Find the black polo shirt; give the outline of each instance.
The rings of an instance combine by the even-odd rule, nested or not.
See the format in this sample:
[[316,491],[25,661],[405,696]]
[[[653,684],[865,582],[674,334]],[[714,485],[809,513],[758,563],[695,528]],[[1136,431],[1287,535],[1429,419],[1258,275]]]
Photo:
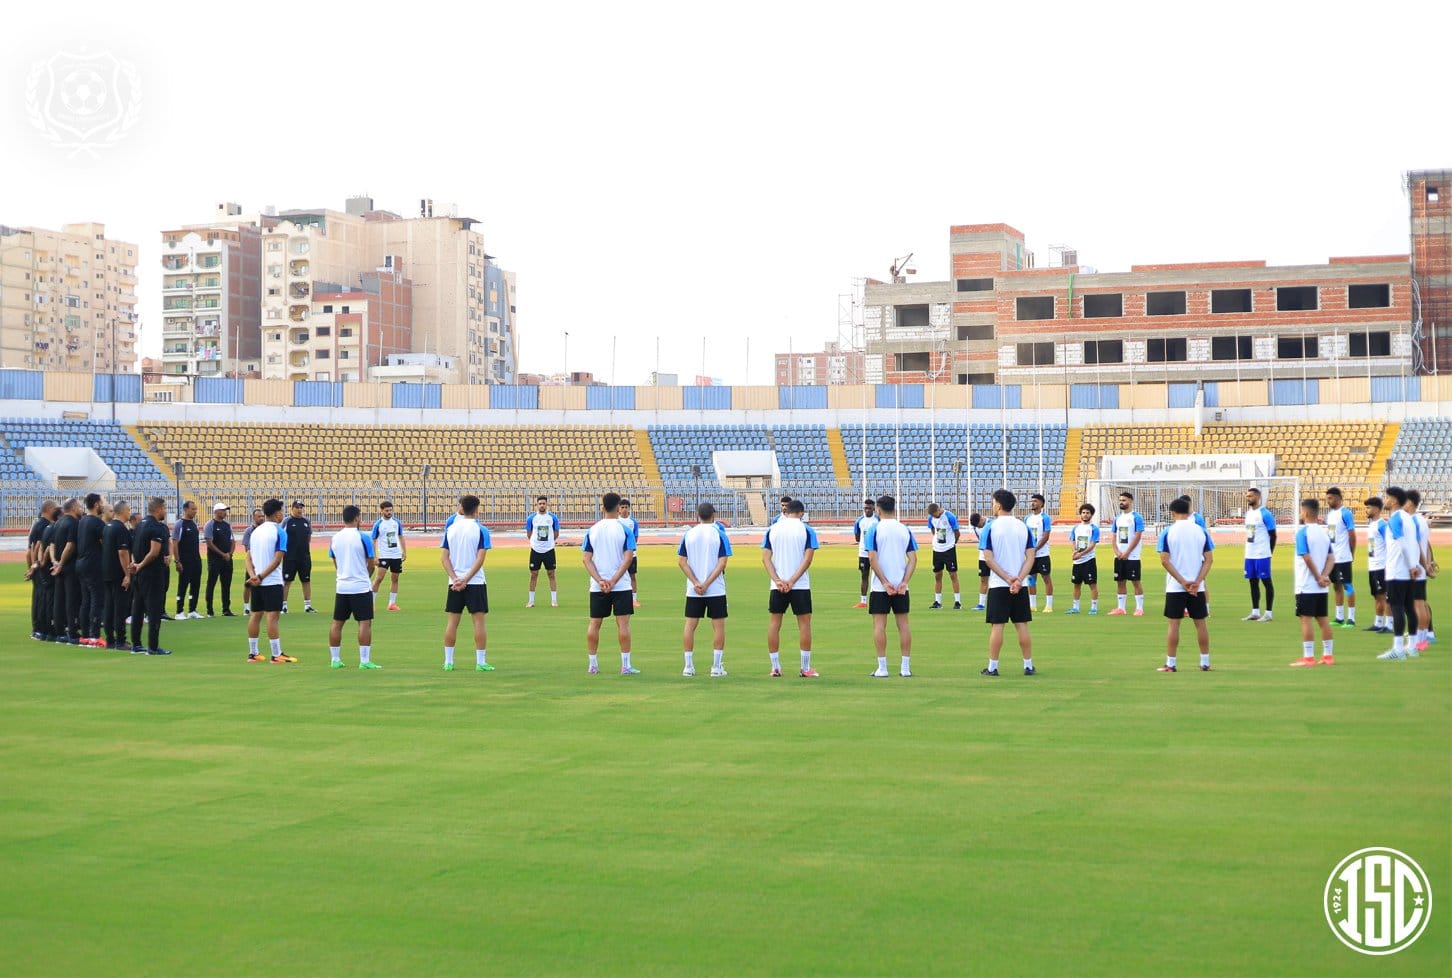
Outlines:
[[52,522],[45,527],[42,532],[40,541],[42,545],[42,549],[41,562],[43,566],[49,566],[50,562],[48,554],[49,548],[54,541],[56,525]]
[[164,524],[148,514],[141,522],[133,535],[131,552],[134,562],[139,563],[147,556],[154,541],[160,545],[160,555],[144,568],[140,573],[148,577],[159,575],[165,570],[166,566],[162,558],[169,553],[168,547],[170,536]]
[[102,517],[88,513],[79,521],[77,535],[77,570],[80,574],[98,580],[101,569],[102,543],[106,524]]
[[132,531],[123,521],[113,519],[106,527],[103,535],[101,575],[103,581],[112,582],[123,580],[124,575],[117,554],[123,552],[130,556],[132,540]]
[[51,521],[42,516],[38,518],[33,524],[28,537],[28,545],[32,550],[37,544],[42,542],[46,532],[52,525]]
[[287,544],[286,555],[288,559],[296,560],[310,557],[310,542],[312,531],[310,520],[304,516],[295,517],[290,515],[282,521],[282,530],[286,534]]
[[[64,513],[57,521],[52,531],[52,543],[58,561],[62,557],[68,544],[76,544],[78,538],[79,522],[76,518]],[[62,575],[75,572],[75,550],[73,549],[72,556],[62,567]]]
[[192,564],[200,562],[199,546],[200,534],[195,520],[183,517],[177,520],[172,532],[171,538],[177,542],[178,559],[181,563]]

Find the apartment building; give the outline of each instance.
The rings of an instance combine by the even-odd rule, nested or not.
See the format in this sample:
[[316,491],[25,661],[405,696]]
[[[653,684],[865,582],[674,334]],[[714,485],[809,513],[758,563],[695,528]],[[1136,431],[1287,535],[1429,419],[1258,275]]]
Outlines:
[[224,376],[260,376],[261,217],[244,217],[238,204],[219,204],[216,221],[209,225],[195,225],[162,232],[162,372],[169,377]]
[[356,286],[319,281],[312,290],[309,316],[285,326],[270,325],[263,333],[263,362],[265,373],[291,380],[355,381],[368,380],[370,369],[390,363],[390,356],[412,352],[412,283],[404,274],[401,257],[389,255],[380,269],[360,275]]

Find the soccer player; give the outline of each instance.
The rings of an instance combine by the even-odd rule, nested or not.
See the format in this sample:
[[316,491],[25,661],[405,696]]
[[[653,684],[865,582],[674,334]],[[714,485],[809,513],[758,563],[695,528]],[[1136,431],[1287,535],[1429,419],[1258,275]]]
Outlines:
[[25,577],[32,583],[32,639],[48,642],[52,636],[53,608],[52,579],[48,571],[48,544],[43,540],[52,527],[59,507],[54,501],[47,499],[40,504],[38,517],[32,527],[28,539],[27,561],[28,567]]
[[88,646],[104,648],[108,645],[101,635],[101,624],[105,602],[105,593],[102,575],[103,540],[106,524],[103,514],[106,503],[99,493],[87,493],[83,501],[85,512],[78,525],[76,571],[81,593],[79,620],[80,631],[79,644]]
[[[1209,533],[1208,526],[1202,513],[1194,509],[1193,499],[1187,494],[1180,496],[1191,506],[1191,520]],[[1210,599],[1208,589],[1208,582],[1202,582],[1200,592],[1204,597],[1208,617],[1210,609]]]
[[375,601],[385,575],[390,575],[390,591],[386,608],[390,611],[400,611],[397,601],[399,589],[399,579],[404,569],[407,546],[401,522],[394,515],[394,507],[390,499],[380,502],[380,518],[374,523],[370,534],[376,556],[375,560],[376,574],[370,588]]
[[715,520],[715,508],[711,502],[703,502],[697,508],[698,524],[685,532],[678,549],[678,565],[687,579],[683,639],[684,665],[683,676],[690,677],[695,675],[693,652],[696,631],[702,617],[709,617],[712,623],[713,643],[713,663],[710,673],[711,677],[725,677],[727,673],[724,667],[725,623],[728,613],[725,572],[732,548],[724,530]]
[[81,507],[81,501],[72,496],[62,504],[60,517],[53,528],[50,549],[50,573],[53,579],[53,620],[52,633],[57,644],[79,644],[80,589],[75,564]]
[[546,571],[550,587],[550,607],[558,607],[556,569],[556,544],[560,531],[560,524],[557,516],[549,511],[548,497],[540,494],[536,499],[536,511],[526,519],[526,530],[531,546],[529,561],[530,580],[526,608],[534,608],[537,580],[542,566]]
[[288,600],[294,578],[301,581],[306,613],[312,614],[317,612],[311,603],[311,589],[310,578],[312,562],[310,541],[313,530],[309,519],[304,514],[304,503],[296,498],[291,505],[289,516],[282,522],[282,530],[287,542],[287,549],[283,564],[283,577],[284,585],[282,613],[288,614]]
[[1162,566],[1166,572],[1166,595],[1163,615],[1167,620],[1167,651],[1165,664],[1157,668],[1160,673],[1173,673],[1177,671],[1177,654],[1182,620],[1188,615],[1195,625],[1199,646],[1201,671],[1210,671],[1210,645],[1203,587],[1203,583],[1212,568],[1214,545],[1207,530],[1190,520],[1190,502],[1178,497],[1170,503],[1172,522],[1160,532],[1156,546]]
[[1375,615],[1373,625],[1368,627],[1367,631],[1386,633],[1391,632],[1390,617],[1387,604],[1385,571],[1387,546],[1385,534],[1386,520],[1383,516],[1383,500],[1377,495],[1364,500],[1368,524],[1367,535],[1368,589],[1375,603]]
[[177,572],[176,620],[199,619],[203,616],[197,610],[201,581],[200,533],[196,522],[197,508],[195,501],[187,500],[183,505],[181,517],[174,523],[171,534],[171,556]]
[[898,633],[901,658],[900,677],[910,678],[911,635],[908,617],[910,610],[909,583],[917,564],[917,543],[908,527],[895,518],[896,500],[892,495],[883,495],[877,499],[878,522],[867,532],[867,546],[873,576],[868,611],[872,618],[877,667],[871,678],[888,678],[886,651],[886,621],[889,613],[893,614]]
[[[853,531],[854,539],[858,544],[858,566],[860,577],[860,601],[855,607],[866,609],[872,575],[869,554],[866,547],[867,532],[878,522],[875,499],[867,498],[863,504],[864,513],[854,521]],[[772,526],[778,521],[773,518]]]
[[[244,531],[241,544],[244,551],[249,550],[251,537],[254,530],[265,522],[265,516],[262,508],[253,510],[252,524]],[[250,615],[251,591],[251,586],[246,575],[244,575],[243,594],[243,615]]]
[[1053,612],[1053,587],[1051,577],[1052,568],[1050,552],[1052,520],[1044,510],[1045,500],[1043,494],[1035,493],[1030,496],[1030,513],[1024,520],[1038,545],[1035,555],[1035,564],[1028,579],[1030,608],[1036,608],[1037,578],[1043,578],[1046,602],[1042,613],[1048,614]]
[[102,578],[105,590],[103,617],[104,635],[109,647],[122,649],[126,644],[126,622],[132,603],[132,577],[130,569],[131,560],[132,532],[127,524],[130,514],[130,505],[124,501],[118,501],[114,507],[111,520],[105,528],[102,545]]
[[1354,518],[1351,509],[1343,504],[1343,494],[1337,486],[1326,489],[1325,527],[1331,542],[1335,565],[1330,576],[1336,597],[1335,620],[1336,627],[1355,628],[1355,601],[1353,583],[1353,563],[1356,546],[1356,532]]
[[1414,515],[1405,511],[1408,495],[1400,486],[1389,486],[1382,495],[1389,501],[1387,523],[1383,534],[1387,544],[1385,573],[1387,588],[1387,602],[1392,612],[1393,626],[1393,647],[1377,657],[1382,660],[1401,660],[1419,655],[1413,638],[1417,623],[1412,584],[1422,577],[1420,527]]
[[591,579],[589,621],[587,629],[587,648],[590,674],[598,674],[598,656],[599,634],[604,618],[614,616],[616,620],[617,637],[621,656],[621,675],[637,675],[640,671],[632,666],[630,620],[633,610],[632,592],[619,587],[620,581],[634,561],[637,544],[629,523],[619,517],[621,498],[616,492],[606,492],[601,499],[602,518],[588,530],[582,543],[582,561]]
[[[283,609],[285,593],[282,567],[288,548],[288,540],[282,522],[283,505],[281,499],[271,498],[263,503],[264,522],[252,528],[245,556],[246,580],[252,588],[248,625],[249,662],[295,663],[297,659],[283,653],[280,639],[279,616]],[[271,655],[266,657],[258,650],[262,622],[265,617]]]
[[1112,615],[1126,615],[1127,586],[1132,581],[1135,593],[1135,606],[1134,617],[1143,616],[1144,598],[1142,582],[1141,547],[1145,525],[1142,517],[1134,508],[1134,498],[1132,493],[1125,491],[1119,494],[1118,503],[1120,511],[1115,520],[1115,533],[1112,545],[1114,553],[1114,572],[1117,585],[1117,607],[1108,614]]
[[[640,535],[640,526],[638,520],[632,517],[630,512],[631,506],[630,500],[626,498],[621,498],[619,506],[619,518],[630,530],[632,539],[638,544]],[[637,555],[633,553],[628,567],[630,581],[632,605],[635,609],[641,607],[638,597],[638,583],[637,579],[638,567]]]
[[774,524],[785,517],[792,499],[789,495],[783,495],[779,501],[780,510],[778,514],[773,517],[770,523]]
[[207,618],[215,615],[215,592],[217,583],[221,583],[222,609],[223,617],[234,617],[230,604],[235,544],[234,532],[229,520],[229,507],[222,503],[215,503],[212,517],[203,528],[202,535],[207,553],[207,572],[206,596]]
[[476,671],[485,672],[495,671],[487,661],[487,638],[486,617],[489,610],[484,562],[492,545],[489,531],[476,519],[481,500],[475,495],[460,496],[458,513],[448,522],[441,545],[440,561],[449,579],[445,610],[447,621],[444,637],[444,671],[453,671],[456,636],[462,613],[467,609],[472,619],[476,657]]
[[782,677],[779,655],[780,633],[785,612],[789,607],[795,616],[799,633],[800,677],[817,678],[818,674],[811,666],[812,637],[811,632],[812,605],[809,570],[819,545],[815,530],[804,522],[805,506],[798,499],[789,504],[787,517],[769,527],[762,544],[762,561],[773,583],[768,604],[769,621],[767,641],[772,677]]
[[350,617],[358,621],[359,669],[372,670],[382,668],[371,660],[371,634],[375,603],[371,580],[375,567],[375,553],[371,535],[361,534],[358,523],[361,511],[356,505],[348,504],[342,510],[343,528],[334,535],[328,550],[336,571],[335,603],[329,636],[330,668],[342,668],[341,651],[342,628]]
[[983,558],[982,536],[987,526],[988,521],[979,513],[975,512],[970,515],[969,521],[973,537],[973,541],[979,548],[978,570],[980,583],[978,602],[971,611],[985,611],[990,571],[986,562]]
[[1430,608],[1427,598],[1427,582],[1431,576],[1433,560],[1430,539],[1430,524],[1426,516],[1418,512],[1422,495],[1418,490],[1410,489],[1406,491],[1407,501],[1405,509],[1412,514],[1418,526],[1422,574],[1412,582],[1411,596],[1416,615],[1414,642],[1414,651],[1425,651],[1429,645],[1436,642]]
[[1018,500],[1010,490],[1000,488],[993,493],[993,518],[981,536],[981,551],[990,573],[986,614],[986,622],[990,625],[989,662],[980,675],[999,677],[999,657],[1004,637],[1004,625],[1011,621],[1014,625],[1022,656],[1025,677],[1037,675],[1032,658],[1032,642],[1028,626],[1032,619],[1032,604],[1024,584],[1035,563],[1037,543],[1027,525],[1012,514]]
[[[1334,649],[1331,626],[1328,620],[1328,590],[1336,564],[1332,526],[1340,527],[1340,517],[1334,525],[1328,512],[1327,525],[1319,523],[1319,504],[1314,498],[1301,501],[1301,525],[1296,531],[1294,568],[1296,613],[1299,618],[1302,642],[1302,657],[1289,664],[1294,667],[1306,667],[1318,665],[1334,665]],[[1315,656],[1314,629],[1319,626],[1322,642],[1322,658],[1318,661]]]
[[1067,614],[1081,614],[1081,586],[1086,584],[1090,587],[1091,595],[1090,615],[1098,615],[1097,558],[1096,551],[1100,538],[1100,531],[1094,520],[1095,508],[1092,504],[1083,503],[1078,511],[1080,522],[1068,530],[1072,551],[1071,582],[1073,586],[1073,603]]
[[[1276,544],[1276,525],[1274,516],[1268,508],[1262,506],[1262,494],[1258,488],[1252,487],[1245,492],[1246,508],[1244,516],[1246,539],[1244,562],[1244,576],[1249,582],[1252,608],[1242,621],[1271,621],[1273,616],[1274,588],[1271,576],[1271,557]],[[1260,609],[1260,597],[1262,583],[1265,589],[1264,614]]]
[[958,573],[957,544],[961,536],[956,515],[943,509],[937,502],[931,502],[928,507],[928,528],[932,541],[935,594],[930,610],[942,609],[942,580],[944,571],[948,571],[953,589],[954,610],[961,610],[961,597]]
[[[160,629],[163,618],[169,581],[170,542],[168,530],[163,521],[166,515],[166,500],[158,495],[147,499],[147,515],[133,531],[130,570],[133,594],[131,621],[132,654],[169,655],[170,651],[159,646]],[[148,646],[141,646],[141,633],[143,622],[148,626]]]

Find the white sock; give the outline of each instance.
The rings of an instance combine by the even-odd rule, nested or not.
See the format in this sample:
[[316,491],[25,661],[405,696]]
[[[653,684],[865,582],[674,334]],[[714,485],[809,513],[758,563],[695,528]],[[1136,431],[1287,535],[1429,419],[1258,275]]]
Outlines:
[[484,665],[487,661],[487,650],[481,649],[476,649],[476,665]]
[[1080,610],[1080,603],[1077,599],[1071,603],[1071,610],[1077,611]]
[[1127,594],[1117,595],[1117,604],[1118,610],[1125,610],[1127,598]]
[[622,669],[631,668],[631,660],[630,662],[631,653],[627,652],[622,652],[621,657]]
[[551,589],[550,595],[551,605],[557,605],[557,591]]
[[998,672],[998,660],[990,659],[988,663],[988,671],[995,674]]
[[1374,618],[1374,626],[1379,628],[1384,626],[1384,617],[1380,615],[1376,615]]
[[778,652],[770,652],[769,655],[772,669],[777,671],[780,667],[780,656]]
[[860,595],[860,603],[866,604],[867,600],[867,595],[868,594],[864,593]]
[[371,646],[364,645],[359,648],[360,663],[370,663]]
[[330,650],[331,661],[336,662],[341,661],[341,647],[334,647],[330,646],[329,652]]
[[805,671],[811,668],[811,650],[800,650],[801,669]]
[[886,672],[887,668],[887,659],[884,655],[877,658],[878,668],[878,672]]
[[1314,641],[1303,641],[1303,658],[1314,658]]
[[282,650],[280,639],[270,639],[269,642],[270,648],[273,655],[282,655]]
[[1048,609],[1052,609],[1053,605],[1053,596],[1049,594],[1046,598],[1045,606],[1046,610]]
[[955,591],[953,594],[953,599],[955,604],[961,603],[961,597],[960,593]]
[[532,605],[535,600],[535,591],[531,589],[528,593],[527,603]]
[[251,611],[249,603],[244,603],[242,609],[243,615],[250,615]]
[[1336,609],[1334,620],[1339,623],[1343,621],[1343,611],[1342,607],[1338,605]]
[[259,639],[249,637],[248,640],[249,654],[254,655],[259,653]]
[[1166,659],[1166,663],[1167,667],[1172,667],[1172,668],[1177,666],[1177,657],[1173,655],[1167,655]]
[[389,593],[389,604],[391,605],[396,604],[397,598],[397,591]]
[[937,592],[939,593],[935,593],[934,600],[935,603],[941,603],[942,596],[941,592]]
[[1210,663],[1210,656],[1208,652],[1206,653],[1201,653],[1200,658],[1200,663],[1202,667],[1209,667]]
[[683,651],[684,659],[684,665],[686,669],[694,669],[693,651]]
[[1322,652],[1323,656],[1330,657],[1334,655],[1333,649],[1334,645],[1334,639],[1327,639],[1322,641]]
[[1250,617],[1253,619],[1260,617],[1260,611],[1256,608],[1253,607],[1250,611]]
[[906,655],[901,656],[900,672],[907,673],[911,672],[910,665],[910,657]]
[[719,669],[723,668],[723,662],[724,650],[713,650],[713,667]]
[[1092,611],[1097,611],[1098,607],[1098,600],[1094,598],[1091,602],[1090,607]]
[[1144,607],[1144,594],[1137,594],[1135,597],[1136,610],[1142,611]]
[[1351,623],[1355,623],[1355,608],[1348,608],[1346,615],[1346,620]]
[[312,605],[310,599],[305,599],[305,603],[304,605],[305,609],[312,608]]
[[454,647],[444,647],[444,660],[446,665],[452,665],[454,661]]
[[1025,668],[1033,668],[1033,663],[1031,657],[1023,659],[1023,663]]
[[590,667],[594,668],[598,668],[598,658],[597,654],[592,653],[588,655]]

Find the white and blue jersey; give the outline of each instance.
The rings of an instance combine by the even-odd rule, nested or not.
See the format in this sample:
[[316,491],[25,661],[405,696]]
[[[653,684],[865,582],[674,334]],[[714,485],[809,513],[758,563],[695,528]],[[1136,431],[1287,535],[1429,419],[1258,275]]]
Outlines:
[[1269,559],[1271,556],[1270,533],[1276,530],[1276,523],[1273,513],[1264,506],[1246,510],[1244,520],[1246,536],[1245,557],[1248,566],[1251,560]]
[[1385,571],[1387,556],[1387,541],[1386,534],[1387,520],[1383,517],[1369,522],[1367,530],[1367,550],[1368,570],[1372,572]]
[[376,520],[371,531],[371,538],[376,548],[377,558],[398,560],[403,558],[402,543],[403,529],[399,520],[394,518]]
[[345,595],[371,592],[371,580],[368,568],[368,560],[373,559],[375,555],[372,538],[360,532],[357,527],[346,526],[336,533],[329,545],[329,556],[334,560],[336,567],[336,593]]
[[[1133,560],[1140,560],[1145,524],[1142,516],[1136,510],[1126,513],[1120,513],[1114,521],[1116,546],[1120,548],[1130,548],[1122,559]],[[1130,546],[1132,539],[1134,543],[1131,549]],[[1139,534],[1137,540],[1135,534]]]
[[[1037,541],[1033,533],[1023,521],[1014,517],[1006,515],[994,518],[985,528],[980,538],[980,550],[986,554],[990,552],[999,567],[1014,576],[1024,563],[1026,552],[1037,548]],[[1009,587],[1009,581],[990,569],[988,589]]]
[[[908,553],[918,550],[917,542],[909,528],[899,520],[892,518],[880,518],[878,522],[867,531],[865,545],[869,554],[876,552],[878,556],[878,565],[882,575],[895,586],[899,586],[906,574]],[[876,592],[886,592],[882,581],[875,572],[871,578],[871,591]]]
[[[491,549],[490,531],[474,518],[455,514],[447,522],[441,548],[449,552],[449,560],[455,578],[471,572],[480,552]],[[487,582],[482,562],[478,571],[464,583],[471,585],[481,585]]]
[[1350,507],[1345,506],[1326,510],[1325,515],[1325,527],[1331,543],[1335,564],[1351,563],[1353,559],[1351,541],[1355,528],[1354,519]]
[[1418,521],[1413,515],[1401,510],[1395,510],[1387,520],[1385,535],[1387,542],[1385,577],[1387,581],[1406,581],[1411,579],[1411,569],[1420,565],[1421,557],[1421,529]]
[[1208,527],[1202,514],[1195,510],[1191,515],[1192,521],[1197,525],[1208,532]]
[[854,537],[859,543],[858,554],[859,558],[865,558],[869,556],[867,548],[867,535],[871,528],[879,522],[879,517],[875,515],[864,515],[858,517],[854,524]]
[[[699,523],[685,532],[678,549],[678,556],[685,557],[697,581],[705,581],[714,570],[717,563],[723,557],[729,558],[733,553],[730,542],[721,524],[715,521],[708,523]],[[697,594],[688,577],[686,587],[686,597],[717,597],[726,595],[726,580],[724,569],[722,574],[709,584],[704,594]]]
[[952,551],[956,546],[959,533],[959,525],[955,514],[950,511],[944,511],[937,516],[930,516],[927,525],[931,538],[933,551],[940,553]]
[[525,527],[533,551],[537,553],[547,553],[554,549],[560,532],[560,524],[557,516],[553,513],[542,513],[534,512],[527,517]]
[[[253,528],[249,550],[252,559],[254,571],[261,574],[278,553],[285,554],[287,549],[287,535],[279,523],[269,520]],[[271,572],[260,580],[259,586],[280,586],[284,584],[281,562]]]
[[1049,515],[1046,511],[1035,514],[1031,513],[1023,519],[1033,536],[1037,544],[1035,558],[1049,556],[1051,542],[1050,537],[1052,522]]
[[1070,539],[1072,551],[1072,563],[1077,564],[1083,564],[1095,558],[1095,547],[1100,541],[1100,531],[1097,524],[1080,522],[1068,529],[1068,535]]
[[[771,552],[772,565],[778,579],[785,581],[789,579],[801,565],[807,551],[819,549],[819,543],[815,530],[800,519],[784,519],[770,526],[763,539],[762,548]],[[805,571],[793,586],[793,590],[808,590],[810,586],[810,573]]]
[[[1333,548],[1333,540],[1328,527],[1320,524],[1305,524],[1298,528],[1295,538],[1295,550],[1296,558],[1294,566],[1295,588],[1297,594],[1326,594],[1328,589],[1317,580]],[[1307,565],[1306,557],[1310,557],[1310,566]]]
[[[582,544],[583,552],[592,554],[598,576],[606,580],[611,579],[626,561],[625,554],[637,550],[637,541],[628,521],[617,517],[608,517],[597,522],[587,531]],[[600,592],[599,583],[592,577],[590,585],[591,592]]]
[[[1205,555],[1215,549],[1208,531],[1187,519],[1181,520],[1177,519],[1163,529],[1157,539],[1156,552],[1169,555],[1169,563],[1182,578],[1193,581],[1199,575],[1205,560]],[[1184,593],[1185,589],[1173,575],[1166,574],[1166,593]]]

